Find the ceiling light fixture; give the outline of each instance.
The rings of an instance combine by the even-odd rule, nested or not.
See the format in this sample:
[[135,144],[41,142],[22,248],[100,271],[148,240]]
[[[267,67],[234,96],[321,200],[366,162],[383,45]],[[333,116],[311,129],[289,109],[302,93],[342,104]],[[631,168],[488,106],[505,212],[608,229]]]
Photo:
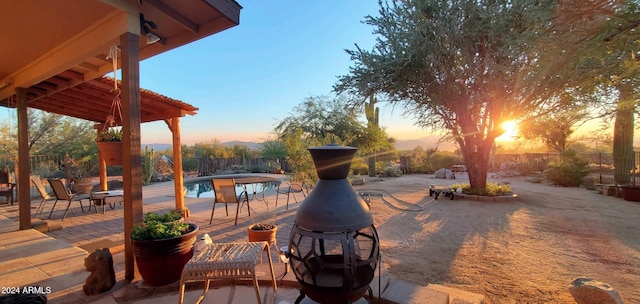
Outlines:
[[152,44],[161,40],[161,38],[157,35],[152,32],[151,33],[151,29],[157,29],[157,25],[152,21],[144,19],[144,14],[140,13],[140,26],[142,30],[145,34],[147,38],[147,44]]

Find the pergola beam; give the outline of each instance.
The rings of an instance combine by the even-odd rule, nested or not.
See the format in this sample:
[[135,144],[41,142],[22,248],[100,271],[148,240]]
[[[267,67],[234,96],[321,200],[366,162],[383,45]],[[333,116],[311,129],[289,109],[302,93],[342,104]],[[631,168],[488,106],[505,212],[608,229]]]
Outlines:
[[[66,41],[15,73],[6,77],[13,80],[11,86],[0,90],[0,100],[7,98],[14,94],[12,88],[19,87],[27,88],[47,79],[59,74],[68,69],[68,67],[77,65],[81,63],[89,57],[109,49],[110,46],[118,44],[118,40],[120,35],[131,30],[127,24],[130,22],[131,16],[125,12],[119,11],[115,11],[85,30],[80,32]],[[102,75],[97,72],[89,76],[84,74],[83,80],[93,79]],[[139,34],[139,27],[138,16],[135,16],[135,22],[134,33]]]

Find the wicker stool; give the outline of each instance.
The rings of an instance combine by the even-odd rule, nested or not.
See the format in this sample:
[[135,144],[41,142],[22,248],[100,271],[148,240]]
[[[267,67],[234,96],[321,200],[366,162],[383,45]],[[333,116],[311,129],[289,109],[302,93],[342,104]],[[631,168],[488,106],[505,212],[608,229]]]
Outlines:
[[[180,282],[179,295],[179,303],[182,304],[184,300],[184,295],[185,283],[196,281],[206,281],[202,295],[198,298],[197,303],[201,302],[209,288],[210,280],[229,279],[252,279],[258,303],[262,303],[255,268],[258,259],[265,248],[269,254],[271,248],[267,242],[238,242],[236,243],[214,243],[210,244],[193,256],[185,266],[183,270]],[[272,283],[274,287],[274,295],[277,288],[275,276],[271,259],[269,257],[269,263],[271,274]]]

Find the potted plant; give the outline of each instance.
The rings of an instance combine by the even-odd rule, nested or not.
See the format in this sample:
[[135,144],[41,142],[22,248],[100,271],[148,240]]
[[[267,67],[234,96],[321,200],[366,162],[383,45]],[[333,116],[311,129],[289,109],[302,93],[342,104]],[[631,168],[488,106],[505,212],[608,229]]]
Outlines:
[[131,241],[133,245],[136,264],[145,284],[152,286],[160,286],[169,284],[179,280],[184,266],[193,255],[195,242],[198,230],[198,226],[194,224],[184,223],[182,216],[178,211],[161,214],[152,212],[145,214],[144,225],[133,227],[131,234]]
[[267,209],[265,213],[257,215],[256,220],[253,224],[249,226],[247,230],[248,238],[249,242],[254,242],[265,241],[269,243],[269,245],[276,245],[277,224],[276,226],[275,221],[277,215],[276,211]]
[[109,128],[98,133],[97,141],[98,149],[102,157],[105,161],[107,165],[122,165],[122,138],[123,136],[121,128]]
[[637,170],[633,170],[631,173],[630,182],[627,184],[622,184],[618,185],[619,194],[624,200],[631,201],[640,201],[640,181]]
[[87,162],[90,160],[86,158],[76,159],[65,155],[66,170],[67,170],[65,174],[67,178],[73,185],[72,189],[76,192],[80,194],[87,194],[91,193],[94,185],[92,180],[84,177],[87,170]]
[[265,241],[270,244],[274,244],[276,240],[277,226],[274,224],[259,223],[251,225],[248,229],[248,238],[250,242]]

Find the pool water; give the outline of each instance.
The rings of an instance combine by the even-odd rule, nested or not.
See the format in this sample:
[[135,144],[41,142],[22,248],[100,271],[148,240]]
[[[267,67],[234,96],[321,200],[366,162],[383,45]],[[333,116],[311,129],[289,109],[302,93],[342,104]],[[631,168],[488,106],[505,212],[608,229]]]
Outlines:
[[[193,198],[214,198],[215,196],[213,189],[212,184],[210,180],[205,180],[203,181],[188,183],[184,185],[187,189],[186,197]],[[248,191],[252,194],[255,189],[255,193],[263,193],[261,192],[277,188],[278,182],[272,182],[264,184],[254,184],[246,185]],[[237,184],[236,189],[236,195],[240,195],[244,188]]]

